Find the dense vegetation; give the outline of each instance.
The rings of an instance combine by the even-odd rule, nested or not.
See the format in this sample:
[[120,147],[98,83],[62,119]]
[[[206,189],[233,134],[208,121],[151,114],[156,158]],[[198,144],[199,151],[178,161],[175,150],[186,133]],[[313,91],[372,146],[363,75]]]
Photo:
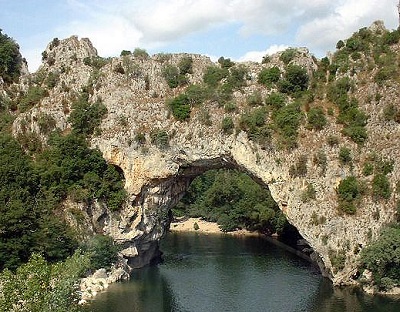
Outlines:
[[243,229],[256,230],[264,233],[271,234],[276,232],[281,233],[288,225],[286,219],[269,193],[268,189],[264,189],[247,175],[234,170],[210,170],[193,181],[188,191],[182,200],[173,211],[176,216],[185,215],[195,217],[201,217],[209,221],[217,222],[220,227],[223,231],[231,231],[237,229]]
[[11,83],[16,81],[20,75],[20,73],[22,62],[22,57],[19,51],[19,47],[17,43],[11,38],[7,35],[2,33],[2,31],[0,28],[0,75],[6,83]]

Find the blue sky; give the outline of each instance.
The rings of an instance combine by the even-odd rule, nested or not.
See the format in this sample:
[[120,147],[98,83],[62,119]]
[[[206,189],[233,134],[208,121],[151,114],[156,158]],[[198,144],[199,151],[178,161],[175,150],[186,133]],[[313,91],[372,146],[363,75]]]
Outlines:
[[73,35],[90,38],[101,57],[118,56],[123,49],[132,50],[137,47],[146,49],[149,53],[168,52],[185,52],[205,54],[215,58],[222,56],[237,60],[250,60],[261,61],[262,56],[290,47],[306,46],[318,57],[324,57],[328,51],[334,51],[336,43],[339,39],[344,39],[360,28],[369,25],[376,20],[383,20],[388,30],[398,27],[397,0],[206,0],[36,0],[0,0],[0,28],[19,43],[23,56],[27,58],[30,70],[35,71],[40,64],[41,53],[53,38],[63,39]]

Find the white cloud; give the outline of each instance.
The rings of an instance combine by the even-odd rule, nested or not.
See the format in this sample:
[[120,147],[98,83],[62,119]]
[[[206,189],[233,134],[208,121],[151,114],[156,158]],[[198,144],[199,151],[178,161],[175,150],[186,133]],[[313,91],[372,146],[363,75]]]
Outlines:
[[349,0],[345,1],[339,1],[332,11],[325,12],[325,16],[316,16],[311,18],[302,25],[300,27],[297,34],[296,41],[302,45],[306,45],[312,50],[326,51],[330,48],[334,48],[337,41],[341,39],[345,39],[360,28],[369,26],[373,22],[379,19],[385,21],[388,28],[394,28],[397,21],[396,15],[396,4],[394,0],[370,0],[367,2],[364,0]]
[[[322,54],[333,48],[339,39],[344,39],[361,27],[368,26],[375,20],[382,19],[389,28],[397,27],[397,17],[396,0],[248,0],[155,0],[151,1],[137,0],[119,0],[107,1],[85,0],[67,0],[68,9],[75,13],[69,21],[53,31],[57,33],[53,37],[68,37],[73,34],[83,37],[89,37],[102,56],[118,55],[122,49],[132,49],[139,47],[150,49],[161,48],[168,44],[173,44],[190,35],[201,33],[203,38],[207,31],[213,32],[217,29],[236,29],[237,33],[227,33],[226,37],[237,37],[240,46],[240,37],[249,38],[255,35],[261,36],[267,45],[279,44],[270,41],[271,35],[285,39],[280,41],[292,45],[308,47],[313,53]],[[261,54],[266,55],[267,51],[251,51],[241,58],[254,59],[259,58]],[[227,54],[238,55],[233,51]]]
[[261,62],[264,56],[269,55],[271,55],[284,50],[288,48],[288,46],[284,45],[272,45],[272,46],[267,49],[268,50],[260,51],[250,51],[248,52],[237,60],[237,61],[241,62],[248,61]]

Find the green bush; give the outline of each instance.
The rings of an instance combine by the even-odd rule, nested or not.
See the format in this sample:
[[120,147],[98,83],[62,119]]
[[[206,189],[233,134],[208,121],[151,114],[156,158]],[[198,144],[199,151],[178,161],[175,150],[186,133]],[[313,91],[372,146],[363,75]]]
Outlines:
[[374,170],[374,165],[368,162],[364,164],[363,170],[362,172],[364,176],[368,176],[372,174]]
[[278,132],[282,139],[283,145],[288,148],[292,148],[297,146],[297,142],[298,130],[302,117],[300,106],[296,103],[291,103],[274,112],[273,116],[274,126]]
[[240,118],[239,125],[240,129],[246,132],[251,140],[253,140],[258,143],[263,147],[267,147],[271,141],[271,132],[269,127],[265,124],[266,120],[266,110],[263,108],[258,108],[244,114]]
[[218,60],[218,62],[221,66],[223,68],[228,68],[226,69],[230,68],[236,64],[229,59],[230,58],[225,59],[225,58],[221,56]]
[[249,106],[253,106],[253,107],[257,106],[261,106],[263,105],[263,101],[262,97],[261,92],[257,91],[255,91],[247,97],[246,101]]
[[339,204],[338,207],[341,211],[348,214],[352,214],[356,213],[356,208],[355,201],[360,198],[361,194],[361,187],[359,181],[353,176],[344,179],[340,181],[337,191]]
[[169,146],[169,138],[168,133],[164,130],[156,129],[152,131],[151,130],[150,136],[152,145],[153,144],[154,144],[161,149],[166,148]]
[[117,262],[118,256],[118,247],[114,243],[112,238],[108,236],[102,235],[96,235],[90,239],[83,247],[83,251],[90,255],[90,266],[92,270],[96,270],[102,268],[109,269],[113,263]]
[[275,66],[274,67],[262,69],[258,76],[258,82],[266,86],[270,86],[274,83],[278,82],[281,76],[281,72],[279,68]]
[[68,120],[71,124],[74,132],[85,136],[92,135],[94,132],[100,125],[103,118],[107,113],[107,109],[103,103],[99,100],[94,103],[88,103],[88,93],[83,92],[80,96],[76,101],[72,103],[71,108],[72,110]]
[[284,95],[282,93],[276,92],[271,92],[273,93],[269,94],[265,100],[266,105],[271,106],[273,110],[277,110],[285,106],[286,99]]
[[325,126],[327,122],[323,109],[319,107],[315,107],[317,108],[311,108],[307,114],[307,122],[308,120],[307,128],[317,130],[322,130]]
[[163,68],[162,73],[163,76],[167,82],[168,86],[171,88],[175,88],[181,85],[183,85],[187,83],[187,81],[184,75],[180,74],[179,68],[173,65],[167,65]]
[[[400,281],[400,229],[398,225],[394,225],[383,229],[377,240],[371,243],[361,251],[361,255],[360,260],[362,269],[369,269],[373,274],[374,282],[381,288],[387,288],[382,290],[387,290],[388,286],[399,285]],[[391,283],[384,279],[389,278],[391,279]]]
[[228,76],[229,72],[227,69],[214,66],[208,66],[206,70],[203,77],[203,81],[208,85],[212,87],[216,87],[220,81]]
[[311,200],[315,200],[316,198],[316,191],[314,187],[311,183],[308,183],[307,186],[306,191],[305,189],[301,195],[301,200],[304,202],[309,202]]
[[183,93],[181,93],[176,97],[169,101],[168,102],[168,107],[170,108],[173,115],[177,120],[183,121],[189,119],[191,110],[190,103],[189,99],[187,95]]
[[280,81],[279,90],[284,93],[294,93],[306,90],[308,88],[309,78],[306,70],[300,66],[296,65],[289,65],[286,70],[284,75],[284,79]]
[[349,148],[345,147],[341,147],[339,153],[339,159],[342,164],[347,164],[351,162],[352,160],[351,154],[351,150]]
[[379,173],[374,176],[372,183],[372,187],[373,195],[376,199],[389,199],[391,195],[391,190],[390,183],[388,179],[384,174]]
[[307,172],[307,165],[308,159],[306,155],[300,155],[300,156],[295,164],[294,164],[289,168],[289,172],[290,176],[294,178],[297,177],[302,177],[306,176]]
[[2,33],[2,31],[0,28],[0,75],[6,83],[16,82],[19,77],[22,63],[22,57],[20,53],[18,44],[11,38],[7,35]]
[[181,58],[178,64],[179,71],[181,75],[192,74],[192,69],[193,61],[192,57],[188,56],[185,56]]
[[227,116],[228,117],[224,117],[221,124],[221,128],[225,134],[231,134],[233,131],[234,127],[234,123],[231,117]]
[[187,87],[185,93],[190,103],[190,105],[195,106],[201,105],[203,103],[210,97],[210,93],[208,88],[206,86],[202,85],[195,84]]
[[297,50],[293,48],[289,48],[282,52],[279,58],[279,59],[287,65],[288,64],[293,60],[297,53]]
[[36,86],[31,86],[28,90],[27,92],[19,101],[18,107],[21,112],[24,112],[38,104],[44,97],[48,96],[48,92],[44,89],[40,87]]
[[137,48],[135,48],[132,54],[135,58],[142,59],[148,59],[149,57],[149,55],[145,49]]

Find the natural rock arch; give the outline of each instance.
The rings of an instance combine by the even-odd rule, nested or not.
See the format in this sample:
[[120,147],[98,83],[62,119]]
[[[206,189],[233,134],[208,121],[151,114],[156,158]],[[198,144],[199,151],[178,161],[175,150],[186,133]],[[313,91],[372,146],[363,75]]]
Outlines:
[[[363,146],[358,146],[342,134],[342,125],[338,124],[333,116],[328,116],[328,125],[319,132],[300,127],[296,148],[289,150],[278,148],[276,135],[268,144],[259,145],[238,128],[229,133],[221,132],[221,123],[228,114],[216,101],[210,100],[200,106],[193,106],[188,121],[176,121],[166,106],[166,100],[185,91],[186,86],[171,89],[163,76],[163,69],[167,64],[176,66],[183,57],[191,56],[194,70],[186,76],[189,84],[201,84],[206,67],[217,66],[207,56],[183,54],[159,55],[146,58],[137,58],[129,56],[104,60],[96,67],[91,60],[98,61],[97,52],[88,39],[71,38],[63,40],[56,46],[50,44],[45,50],[53,62],[44,62],[38,74],[54,72],[60,74],[57,84],[39,104],[17,117],[13,125],[13,132],[16,136],[28,129],[45,140],[35,117],[42,113],[53,116],[57,129],[68,132],[70,127],[68,120],[72,100],[84,89],[89,91],[89,102],[102,101],[108,112],[101,124],[101,131],[91,138],[91,146],[100,150],[107,161],[122,169],[125,179],[125,187],[129,195],[129,203],[116,213],[99,204],[88,208],[87,219],[92,223],[87,227],[109,235],[124,248],[122,253],[133,268],[146,264],[155,256],[157,244],[167,226],[167,212],[180,198],[188,186],[190,179],[207,168],[232,166],[244,171],[270,189],[272,196],[288,219],[319,255],[334,284],[350,283],[357,270],[358,251],[376,236],[383,226],[394,219],[395,194],[386,202],[375,202],[371,196],[365,196],[355,215],[342,215],[337,208],[336,187],[343,178],[351,175],[362,176],[362,167],[368,153],[376,151],[396,161],[400,158],[396,141],[399,131],[398,124],[382,123],[377,104],[371,103],[368,97],[376,93],[376,85],[372,78],[360,85],[355,96],[369,117],[367,126],[368,140]],[[246,67],[248,77],[240,91],[233,92],[232,97],[237,109],[228,115],[237,126],[242,115],[248,108],[247,97],[257,91],[264,98],[273,91],[257,83],[258,73],[267,66],[277,66],[283,69],[284,65],[277,55],[272,56],[269,64],[252,63],[238,64]],[[292,62],[305,68],[310,75],[317,67],[315,60],[306,49],[299,49],[297,56]],[[354,151],[354,166],[343,166],[337,156],[342,145]],[[308,202],[302,202],[302,195],[310,183],[316,191],[316,199]],[[169,138],[169,143],[158,147],[151,137],[161,132]],[[292,175],[289,168],[297,163],[301,158],[306,169],[299,175]],[[326,159],[326,167],[323,171],[313,160],[318,152],[322,152]],[[398,87],[387,90],[386,98],[398,105]],[[393,187],[400,176],[400,169],[396,162],[390,179]],[[327,144],[327,137],[336,137],[340,145]],[[32,77],[22,77],[22,84],[27,84]],[[337,258],[341,260],[340,266],[332,267],[332,263],[337,263]],[[380,218],[375,217],[378,208]],[[142,139],[136,140],[140,133]]]

